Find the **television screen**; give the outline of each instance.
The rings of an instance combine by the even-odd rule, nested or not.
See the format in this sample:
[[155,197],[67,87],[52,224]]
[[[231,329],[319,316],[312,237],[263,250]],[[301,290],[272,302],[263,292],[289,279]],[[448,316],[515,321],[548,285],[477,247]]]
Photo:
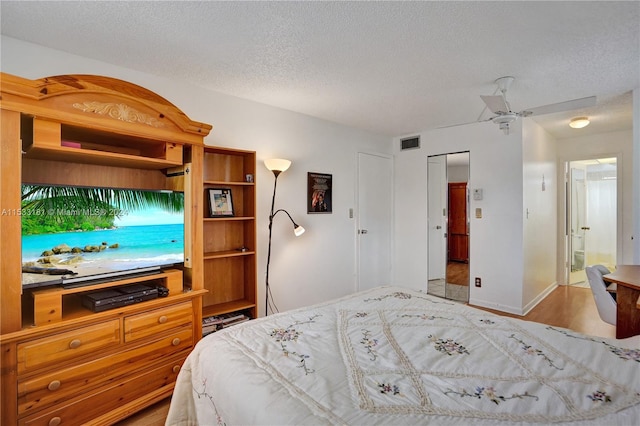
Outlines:
[[22,275],[23,289],[53,285],[75,286],[87,284],[119,276],[156,271],[163,267],[174,266],[184,261],[184,194],[180,192],[64,187],[41,187],[24,185],[23,189],[22,222]]

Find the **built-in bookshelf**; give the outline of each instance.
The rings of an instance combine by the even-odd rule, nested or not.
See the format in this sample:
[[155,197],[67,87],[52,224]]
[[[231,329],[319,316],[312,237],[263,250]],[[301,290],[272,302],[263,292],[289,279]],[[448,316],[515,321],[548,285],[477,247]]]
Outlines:
[[222,329],[230,327],[237,324],[245,322],[251,319],[249,316],[240,312],[229,313],[220,315],[205,317],[202,322],[202,333],[203,337],[209,334],[213,333]]
[[[256,176],[255,172],[256,156],[254,151],[249,151],[205,146],[203,151],[202,166],[202,179],[203,199],[202,208],[203,286],[208,292],[203,298],[203,317],[217,316],[237,312],[254,319],[257,315],[256,294]],[[220,214],[215,210],[213,197],[222,192],[230,198],[224,214]],[[233,214],[228,214],[230,207]]]

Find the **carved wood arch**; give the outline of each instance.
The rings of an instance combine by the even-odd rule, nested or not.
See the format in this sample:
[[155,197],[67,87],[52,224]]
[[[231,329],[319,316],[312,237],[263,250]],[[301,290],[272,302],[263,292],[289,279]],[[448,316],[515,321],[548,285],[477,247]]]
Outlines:
[[178,143],[201,144],[201,139],[211,131],[211,125],[191,120],[176,106],[161,96],[141,86],[115,78],[95,75],[83,75],[79,74],[54,76],[33,80],[2,73],[0,77],[0,85],[2,93],[1,104],[2,108],[21,112],[63,123],[82,124],[100,129],[128,133],[147,137],[170,138]]

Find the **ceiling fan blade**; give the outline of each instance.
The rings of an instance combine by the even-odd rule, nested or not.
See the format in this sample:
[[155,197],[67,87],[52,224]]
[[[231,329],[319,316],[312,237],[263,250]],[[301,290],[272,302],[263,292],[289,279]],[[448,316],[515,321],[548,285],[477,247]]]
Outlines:
[[436,127],[436,129],[442,129],[456,127],[461,126],[478,123],[489,121],[492,119],[487,119],[485,120],[480,120],[463,123],[454,124],[450,125],[447,125]]
[[596,105],[596,95],[588,97],[557,103],[541,106],[534,108],[527,109],[518,114],[519,115],[527,117],[534,115],[540,115],[553,113],[567,111],[589,107]]
[[504,97],[500,95],[494,95],[490,96],[484,95],[480,95],[480,96],[490,110],[495,114],[505,113],[509,112],[509,108],[505,101]]

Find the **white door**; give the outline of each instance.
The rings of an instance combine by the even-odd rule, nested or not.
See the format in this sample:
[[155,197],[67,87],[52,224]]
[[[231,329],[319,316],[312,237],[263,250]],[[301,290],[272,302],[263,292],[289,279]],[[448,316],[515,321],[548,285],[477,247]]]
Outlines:
[[428,280],[445,280],[446,268],[446,214],[447,198],[446,155],[428,157],[427,185],[428,197],[428,251],[427,255],[428,259]]
[[392,189],[393,185],[392,164],[391,158],[380,155],[358,153],[358,189],[357,228],[358,236],[357,240],[358,260],[358,289],[363,290],[391,284],[391,234],[392,224],[393,196]]

